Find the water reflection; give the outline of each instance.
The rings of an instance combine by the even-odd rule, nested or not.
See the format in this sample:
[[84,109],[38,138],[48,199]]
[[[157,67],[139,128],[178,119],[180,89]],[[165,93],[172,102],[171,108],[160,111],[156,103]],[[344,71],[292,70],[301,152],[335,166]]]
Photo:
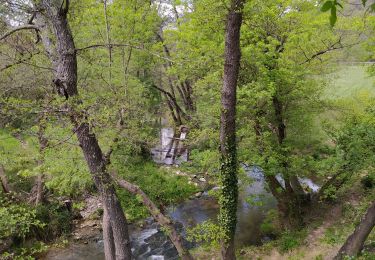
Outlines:
[[[248,186],[240,191],[239,198],[237,216],[238,221],[236,235],[236,243],[239,245],[259,245],[262,239],[260,227],[268,210],[276,207],[276,202],[272,195],[267,192],[264,185],[264,179],[263,174],[259,168],[255,167],[252,168],[244,166],[248,177],[250,177],[252,181],[251,185]],[[180,222],[186,227],[192,227],[207,220],[211,220],[216,221],[219,210],[219,206],[215,198],[207,196],[203,196],[203,197],[185,202],[175,207],[170,209],[170,216],[175,220]]]
[[[257,245],[261,244],[262,238],[260,227],[264,219],[267,212],[271,209],[276,207],[276,202],[272,195],[266,190],[264,176],[260,168],[256,167],[250,167],[242,165],[248,177],[252,180],[250,185],[240,189],[237,215],[238,219],[236,234],[236,242],[238,246],[247,245]],[[161,231],[157,229],[157,225],[154,223],[142,228],[131,228],[131,237],[133,245],[133,251],[137,259],[178,259],[175,250],[165,235]],[[207,220],[216,221],[219,209],[217,200],[206,193],[201,197],[186,201],[174,207],[170,207],[168,211],[170,215],[174,220],[183,224],[184,228],[192,227]],[[67,248],[50,251],[44,259],[65,260],[81,259],[84,260],[95,260],[104,259],[103,246],[102,241],[85,244],[72,244]],[[302,177],[300,181],[308,186],[314,191],[320,188],[310,180]]]

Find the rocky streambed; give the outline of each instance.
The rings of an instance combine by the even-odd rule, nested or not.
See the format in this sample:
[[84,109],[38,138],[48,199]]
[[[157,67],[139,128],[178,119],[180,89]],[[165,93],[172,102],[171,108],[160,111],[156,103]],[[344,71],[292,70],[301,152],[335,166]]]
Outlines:
[[[238,220],[236,239],[237,245],[259,245],[269,238],[263,236],[260,227],[267,212],[276,207],[276,202],[272,195],[266,191],[263,173],[258,167],[248,167],[244,166],[245,171],[251,180],[251,184],[244,188],[240,192],[237,216]],[[162,231],[159,225],[151,219],[147,219],[141,227],[133,225],[129,226],[132,242],[132,251],[136,259],[162,259],[169,260],[178,259],[178,255],[176,250],[168,238]],[[93,221],[82,225],[80,234],[75,234],[75,240],[66,248],[50,250],[43,259],[54,260],[77,260],[75,259],[89,260],[104,259],[104,251],[102,237],[100,229],[100,222]],[[185,201],[178,205],[172,206],[168,209],[168,213],[172,219],[176,222],[176,228],[184,235],[186,229],[208,220],[216,221],[219,208],[217,200],[206,192],[198,196]],[[318,186],[308,179],[299,179],[314,191]],[[196,246],[193,242],[184,241],[185,245],[189,248]]]

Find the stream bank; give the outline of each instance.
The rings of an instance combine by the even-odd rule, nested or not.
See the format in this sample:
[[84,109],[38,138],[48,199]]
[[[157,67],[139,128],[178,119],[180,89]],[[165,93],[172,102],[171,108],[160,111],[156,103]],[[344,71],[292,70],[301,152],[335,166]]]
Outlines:
[[[251,181],[249,185],[240,189],[237,216],[236,245],[241,246],[259,245],[270,239],[262,234],[260,227],[268,211],[276,208],[276,199],[266,190],[264,174],[260,168],[241,165]],[[216,190],[221,188],[209,186],[208,176],[200,175],[189,176],[173,167],[174,174],[188,177],[189,181],[201,190],[195,195],[179,204],[168,207],[166,211],[176,224],[176,228],[186,237],[186,230],[208,220],[216,222],[219,209],[218,201],[206,191],[210,189]],[[77,228],[73,235],[73,240],[67,248],[50,250],[43,259],[48,260],[71,260],[76,259],[89,260],[104,259],[104,252],[100,221],[87,222],[86,220],[81,223],[76,223]],[[178,253],[168,238],[162,231],[159,225],[149,218],[145,220],[141,226],[129,225],[132,243],[132,251],[135,259],[160,259],[171,260],[178,259]],[[160,135],[161,145],[152,150],[152,154],[155,162],[170,168],[178,163],[188,160],[188,151],[183,145],[186,135],[183,131],[179,137],[174,136],[173,129],[163,128]],[[300,182],[304,184],[314,191],[320,187],[307,178],[300,178]],[[86,208],[93,210],[102,206],[100,202],[91,198]],[[190,249],[198,245],[184,240],[185,245]],[[281,184],[283,179],[278,178]]]
[[[246,168],[245,169],[252,182],[249,186],[241,190],[239,197],[238,212],[237,211],[238,222],[236,234],[236,242],[238,246],[260,245],[269,238],[263,236],[260,227],[267,212],[271,209],[276,208],[276,201],[272,196],[265,188],[265,183],[262,171],[258,167]],[[151,219],[146,219],[141,227],[133,225],[129,225],[133,246],[132,246],[135,259],[162,259],[169,260],[178,259],[177,252],[167,237],[162,232],[159,225]],[[169,215],[176,223],[178,229],[184,234],[186,229],[208,220],[216,221],[219,208],[217,200],[205,191],[200,197],[196,197],[185,201],[177,205],[169,207],[167,211]],[[92,222],[81,224],[80,229],[91,231],[83,234],[91,234],[91,237],[87,235],[78,237],[66,248],[54,250],[50,250],[43,259],[54,260],[63,260],[76,259],[89,260],[104,259],[103,244],[100,227],[100,222]],[[250,196],[256,201],[260,201],[263,203],[249,203],[248,199]],[[196,246],[192,243],[185,241],[185,244],[190,248]]]

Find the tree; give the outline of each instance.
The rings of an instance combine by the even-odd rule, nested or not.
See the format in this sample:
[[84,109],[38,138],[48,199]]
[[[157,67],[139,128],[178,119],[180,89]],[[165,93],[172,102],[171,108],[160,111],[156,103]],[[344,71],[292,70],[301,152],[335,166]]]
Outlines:
[[338,253],[334,259],[337,260],[345,259],[345,256],[354,257],[358,255],[362,250],[365,242],[368,236],[373,229],[375,225],[375,200],[370,206],[360,222],[357,226],[352,234],[348,238],[344,244],[340,249]]
[[137,186],[122,179],[113,173],[112,176],[119,186],[120,186],[131,193],[137,196],[140,196],[144,205],[149,211],[152,216],[162,227],[166,229],[166,232],[178,252],[178,253],[182,260],[194,260],[190,253],[183,244],[183,238],[176,230],[174,226],[174,222],[159,209],[149,197]]
[[[95,135],[90,129],[90,124],[86,122],[85,111],[77,111],[74,106],[77,101],[78,92],[77,85],[77,63],[76,50],[74,42],[67,18],[70,2],[68,0],[61,3],[45,1],[35,2],[35,9],[32,10],[34,14],[30,24],[35,19],[37,25],[28,25],[28,29],[32,29],[38,31],[46,52],[54,68],[54,77],[53,81],[57,93],[67,101],[65,107],[66,110],[74,127],[74,133],[76,134],[95,183],[102,196],[104,206],[109,217],[110,225],[105,226],[113,231],[104,233],[113,235],[105,240],[107,249],[112,240],[116,250],[107,250],[105,251],[115,253],[115,256],[105,256],[109,259],[131,259],[130,243],[126,218],[122,209],[109,175],[106,168],[107,164],[106,158],[101,149]],[[0,38],[3,39],[22,28],[21,27],[12,30]],[[51,34],[55,41],[55,45],[51,38]],[[42,14],[39,10],[43,10]]]
[[237,83],[240,65],[241,50],[240,49],[240,30],[242,22],[242,12],[244,1],[238,0],[232,0],[227,18],[225,42],[225,59],[223,81],[221,104],[221,117],[220,140],[221,164],[220,173],[221,193],[219,199],[220,209],[219,218],[220,224],[223,229],[224,236],[221,247],[221,253],[222,259],[235,259],[234,235],[236,230],[237,214],[238,188],[238,180],[237,173],[238,169],[236,135],[236,95]]
[[[133,46],[126,44],[111,44],[108,10],[105,2],[104,11],[107,36],[107,44],[94,44],[80,50],[76,47],[67,17],[70,6],[70,1],[63,1],[61,5],[45,1],[35,5],[38,10],[31,13],[35,13],[29,21],[33,26],[26,26],[21,30],[36,30],[44,45],[47,55],[53,65],[54,77],[53,83],[57,93],[65,99],[61,102],[57,102],[60,107],[59,111],[68,116],[74,128],[73,132],[76,136],[84,155],[89,169],[102,198],[104,206],[103,225],[103,232],[105,244],[105,254],[107,259],[130,259],[131,255],[126,219],[118,199],[108,171],[108,166],[110,162],[110,157],[122,131],[126,128],[125,123],[127,113],[132,114],[127,111],[129,104],[120,106],[118,128],[108,152],[104,154],[96,136],[93,132],[93,126],[90,112],[82,106],[82,96],[78,96],[77,82],[78,74],[77,55],[79,51],[104,47],[109,49],[110,58],[109,65],[109,87],[116,95],[116,90],[121,90],[122,86],[116,86],[117,81],[112,78],[117,67],[114,66],[112,48],[116,47]],[[171,221],[162,221],[163,218],[156,217],[157,221],[161,222],[161,225],[169,225],[167,229],[175,235],[171,238],[183,259],[191,259],[191,256],[181,243],[181,237],[174,228]],[[44,136],[45,126],[39,125],[38,137],[42,154],[46,147],[46,140]],[[130,58],[128,58],[124,73],[125,78],[123,84],[127,85],[128,77],[127,70],[130,65]],[[4,34],[4,39],[21,29],[17,28]],[[54,109],[47,108],[41,112],[50,112]],[[155,210],[156,206],[150,209],[151,215]],[[143,195],[147,197],[143,191],[137,188]],[[126,87],[127,94],[132,91]]]
[[311,3],[304,1],[286,1],[280,0],[276,6],[274,1],[252,1],[245,13],[245,25],[243,29],[243,55],[239,85],[239,116],[244,119],[240,121],[239,128],[241,160],[260,166],[264,171],[269,189],[276,199],[278,204],[280,223],[284,229],[297,229],[303,226],[303,214],[310,203],[309,195],[305,192],[298,179],[303,175],[308,175],[316,171],[314,154],[325,146],[320,135],[322,130],[316,121],[325,104],[321,97],[323,81],[311,76],[324,72],[333,51],[338,51],[356,42],[356,35],[348,32],[334,31],[326,24],[326,18]]

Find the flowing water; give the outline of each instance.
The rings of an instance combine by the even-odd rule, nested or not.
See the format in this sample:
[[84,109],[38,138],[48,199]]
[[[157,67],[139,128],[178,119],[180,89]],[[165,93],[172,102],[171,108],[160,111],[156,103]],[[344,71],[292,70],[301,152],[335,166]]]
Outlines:
[[[238,221],[236,233],[236,243],[239,245],[260,245],[266,237],[262,237],[260,230],[261,225],[267,212],[276,207],[276,202],[272,195],[265,188],[265,182],[263,173],[259,167],[250,167],[243,165],[245,171],[251,180],[251,184],[241,189],[239,194],[238,211],[237,213]],[[138,259],[178,259],[177,252],[167,237],[166,237],[155,222],[149,220],[149,224],[142,228],[130,227],[133,251],[134,256]],[[216,199],[210,196],[205,192],[202,197],[185,201],[178,205],[168,208],[168,214],[180,225],[176,227],[184,234],[186,229],[208,220],[216,221],[219,207]],[[78,259],[87,260],[98,260],[104,259],[103,246],[103,241],[99,239],[97,242],[90,242],[87,244],[73,243],[67,248],[49,251],[44,259],[55,260],[74,260]],[[156,162],[161,163],[176,163],[176,161],[170,161],[167,157],[167,153],[173,151],[177,151],[177,147],[182,144],[170,144],[173,137],[173,130],[165,129],[161,133],[161,146],[153,151],[153,155]],[[300,178],[300,182],[309,187],[312,191],[316,191],[320,188],[308,178]],[[170,157],[178,160],[187,160],[186,153],[179,157]],[[194,247],[194,244],[185,241],[187,247]],[[278,176],[279,181],[283,185],[282,177]]]
[[[263,240],[268,238],[261,236],[260,227],[267,211],[276,207],[276,202],[272,195],[265,190],[265,185],[263,173],[258,167],[249,168],[244,166],[248,176],[252,179],[252,184],[241,190],[239,197],[238,212],[238,221],[236,237],[236,243],[239,245],[261,245]],[[142,229],[131,227],[131,235],[133,243],[133,252],[137,259],[177,259],[177,253],[173,246],[166,236],[162,233],[156,223],[151,222]],[[201,197],[186,201],[176,206],[169,208],[169,215],[177,222],[182,224],[184,228],[191,227],[204,221],[209,220],[215,221],[218,213],[218,202],[206,193]],[[90,260],[95,260],[104,259],[103,246],[103,241],[99,239],[97,242],[89,242],[88,244],[78,243],[73,243],[67,248],[50,251],[44,259],[57,260],[71,260],[75,259]],[[300,180],[308,185],[314,190],[317,186],[311,180],[305,179]],[[185,232],[181,226],[180,231]],[[252,198],[249,203],[249,198]],[[187,245],[192,247],[193,245]]]

